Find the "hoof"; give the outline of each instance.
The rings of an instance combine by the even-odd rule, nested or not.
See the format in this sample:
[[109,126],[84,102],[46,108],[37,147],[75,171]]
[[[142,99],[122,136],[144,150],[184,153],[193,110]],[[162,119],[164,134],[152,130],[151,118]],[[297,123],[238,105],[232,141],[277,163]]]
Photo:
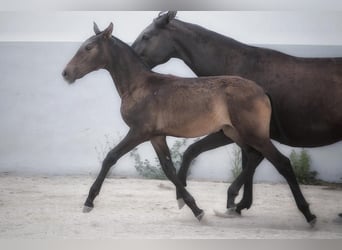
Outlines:
[[221,212],[216,210],[214,210],[214,214],[219,217],[226,218],[230,218],[241,217],[241,214],[236,211],[235,208],[228,208],[225,212]]
[[203,210],[198,216],[195,217],[199,220],[198,221],[202,222],[201,221],[205,214]]
[[83,213],[89,213],[93,208],[94,207],[84,206],[83,209]]
[[338,215],[334,220],[333,218],[333,222],[337,224],[342,225],[342,215],[341,217],[342,214],[338,214]]
[[184,207],[185,203],[183,199],[181,198],[179,199],[177,199],[178,207],[180,209],[182,209]]
[[316,216],[314,219],[313,219],[309,222],[310,228],[314,228],[316,224],[317,220]]

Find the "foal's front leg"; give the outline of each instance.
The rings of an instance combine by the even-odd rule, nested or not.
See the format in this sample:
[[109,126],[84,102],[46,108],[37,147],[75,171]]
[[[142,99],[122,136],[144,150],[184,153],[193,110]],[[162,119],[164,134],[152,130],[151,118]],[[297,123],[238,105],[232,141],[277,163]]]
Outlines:
[[165,136],[159,136],[152,139],[151,138],[151,142],[158,156],[161,165],[164,172],[167,177],[176,187],[176,188],[184,200],[184,201],[189,207],[192,211],[197,219],[201,220],[204,215],[203,209],[198,208],[194,199],[190,194],[185,188],[182,183],[179,179],[176,173],[176,170],[173,164],[168,146],[167,145]]
[[95,181],[91,187],[87,198],[84,207],[83,212],[90,212],[94,206],[93,202],[95,198],[99,193],[104,180],[107,174],[110,169],[117,161],[120,158],[135,147],[146,140],[141,134],[134,131],[130,130],[123,140],[113,149],[109,151],[102,164],[101,170]]

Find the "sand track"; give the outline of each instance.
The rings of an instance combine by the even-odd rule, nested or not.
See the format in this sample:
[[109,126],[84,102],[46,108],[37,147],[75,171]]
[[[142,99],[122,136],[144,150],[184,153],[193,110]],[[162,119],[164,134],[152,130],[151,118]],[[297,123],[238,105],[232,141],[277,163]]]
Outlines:
[[334,221],[338,212],[342,212],[342,190],[332,190],[319,186],[303,186],[302,189],[311,206],[312,210],[319,218],[315,229],[311,229],[297,209],[287,185],[281,184],[255,184],[254,203],[251,209],[244,212],[242,217],[225,219],[214,216],[213,208],[224,211],[225,205],[227,184],[223,183],[192,181],[188,182],[188,189],[195,198],[198,204],[206,213],[205,219],[207,223],[199,223],[187,207],[178,210],[174,189],[171,183],[167,181],[132,179],[121,179],[111,178],[106,180],[100,195],[96,200],[94,210],[88,214],[82,214],[82,206],[94,177],[86,176],[58,176],[48,177],[0,175],[0,238],[41,238],[55,239],[114,238],[202,238],[208,239],[219,238],[342,238],[342,224]]

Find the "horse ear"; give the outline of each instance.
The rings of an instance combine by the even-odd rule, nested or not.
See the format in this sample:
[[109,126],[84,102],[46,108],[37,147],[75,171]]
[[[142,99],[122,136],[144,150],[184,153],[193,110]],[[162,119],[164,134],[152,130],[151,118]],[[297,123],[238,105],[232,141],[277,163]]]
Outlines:
[[113,28],[113,23],[111,22],[109,26],[103,31],[103,34],[104,38],[108,38],[107,39],[111,37],[112,36]]
[[167,13],[163,12],[159,12],[158,16],[154,21],[157,26],[162,27],[169,23],[172,19],[174,19],[177,13],[177,11],[168,11]]
[[94,22],[92,23],[94,24],[93,27],[94,31],[97,36],[99,33],[101,33],[101,32],[98,27],[96,23]]
[[168,21],[170,21],[176,17],[177,13],[177,11],[168,11],[167,15],[168,17]]

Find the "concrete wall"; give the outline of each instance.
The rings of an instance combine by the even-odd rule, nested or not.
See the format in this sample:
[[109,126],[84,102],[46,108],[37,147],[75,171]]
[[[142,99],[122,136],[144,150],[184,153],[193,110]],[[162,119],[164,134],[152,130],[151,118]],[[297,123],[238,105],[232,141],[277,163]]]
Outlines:
[[[158,11],[138,12],[88,11],[74,12],[14,12],[0,12],[0,172],[11,171],[22,173],[47,174],[74,174],[97,173],[101,160],[109,148],[115,144],[124,136],[128,129],[122,120],[119,111],[120,101],[109,74],[103,70],[90,74],[72,86],[67,85],[60,75],[63,68],[83,40],[92,34],[92,22],[96,21],[101,29],[110,22],[114,22],[114,34],[124,41],[132,42],[137,36],[157,15]],[[289,12],[277,11],[185,12],[178,12],[177,18],[197,24],[247,43],[276,49],[297,56],[342,56],[342,16],[340,12],[318,11],[293,11]],[[199,156],[192,169],[192,178],[202,178],[227,179],[230,175],[230,157],[231,147],[224,147]],[[313,161],[313,168],[319,172],[321,178],[338,182],[342,176],[341,158],[342,144],[338,144],[310,150]],[[180,60],[173,59],[153,70],[185,76],[195,76]],[[256,180],[276,181],[283,180],[269,163],[263,162],[256,172]],[[129,154],[119,161],[112,173],[123,175],[135,175],[134,163]],[[139,153],[154,162],[155,154],[147,143],[139,148]],[[291,152],[290,148],[277,145],[287,155]],[[172,145],[174,139],[170,138],[168,142]]]
[[[122,120],[119,112],[120,100],[109,74],[103,70],[92,73],[70,86],[61,78],[61,72],[65,65],[78,48],[79,43],[67,42],[1,42],[0,47],[0,141],[0,172],[9,172],[40,174],[76,174],[97,173],[100,165],[100,161],[108,147],[108,143],[114,145],[124,136],[128,129]],[[230,156],[231,147],[223,147],[214,151],[203,154],[198,159],[192,169],[192,177],[197,178],[227,179],[230,175]],[[308,150],[313,160],[313,168],[319,172],[319,178],[338,182],[342,176],[341,156],[342,148],[342,142],[331,146]],[[298,46],[266,45],[274,48],[294,54],[307,53],[307,55],[342,54],[342,46]],[[173,59],[166,64],[155,68],[156,71],[186,76],[194,75],[181,61]],[[282,179],[269,163],[264,161],[257,171],[256,181],[278,181]],[[127,155],[117,163],[117,167],[113,170],[113,174],[126,175],[136,175],[132,158]],[[155,154],[147,143],[138,149],[141,155],[153,161]],[[281,151],[288,155],[292,149],[279,145]],[[169,142],[173,142],[172,137]]]

